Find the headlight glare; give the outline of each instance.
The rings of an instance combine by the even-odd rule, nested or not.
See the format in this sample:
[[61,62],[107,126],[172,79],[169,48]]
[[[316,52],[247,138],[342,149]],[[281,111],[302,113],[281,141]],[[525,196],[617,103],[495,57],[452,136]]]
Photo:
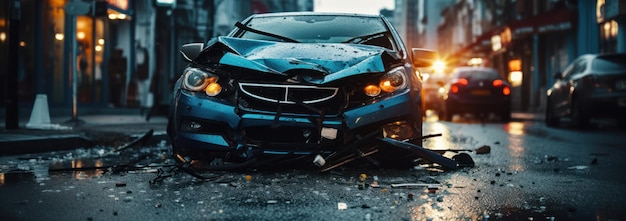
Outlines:
[[374,97],[379,95],[381,91],[381,88],[375,85],[368,85],[364,87],[364,92],[367,96]]
[[218,95],[221,91],[222,89],[221,85],[216,82],[211,82],[213,83],[209,83],[207,87],[205,89],[205,93],[210,96],[214,96]]

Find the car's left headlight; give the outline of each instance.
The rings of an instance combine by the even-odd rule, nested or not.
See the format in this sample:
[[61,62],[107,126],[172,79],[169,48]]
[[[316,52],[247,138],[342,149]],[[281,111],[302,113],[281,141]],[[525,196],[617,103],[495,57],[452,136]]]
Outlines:
[[380,80],[377,85],[373,84],[369,84],[364,87],[364,93],[369,96],[372,97],[378,96],[382,92],[390,93],[396,91],[406,89],[408,86],[408,81],[406,73],[404,67],[397,67],[388,72],[380,78]]
[[203,91],[209,96],[217,96],[222,90],[222,86],[218,83],[219,77],[213,74],[202,70],[197,68],[188,68],[184,71],[183,82],[183,88],[191,91],[198,92]]

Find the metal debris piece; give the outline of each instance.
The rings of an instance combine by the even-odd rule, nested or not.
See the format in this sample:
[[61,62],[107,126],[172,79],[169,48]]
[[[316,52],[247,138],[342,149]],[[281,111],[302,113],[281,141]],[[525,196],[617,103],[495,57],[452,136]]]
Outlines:
[[151,138],[155,130],[151,129],[150,130],[140,137],[131,142],[124,145],[114,150],[116,152],[118,152],[126,149],[132,147],[136,146],[140,144],[142,144],[139,146],[141,146],[145,145],[146,141]]
[[435,152],[414,144],[406,142],[399,141],[389,138],[381,138],[380,140],[384,141],[395,146],[409,151],[415,154],[424,159],[441,165],[444,167],[451,169],[457,169],[458,163],[455,161]]
[[441,184],[435,184],[417,183],[400,183],[398,184],[392,184],[390,185],[394,188],[399,188],[406,187],[404,188],[421,187],[425,187],[429,189],[434,188],[436,188],[437,189],[441,187]]

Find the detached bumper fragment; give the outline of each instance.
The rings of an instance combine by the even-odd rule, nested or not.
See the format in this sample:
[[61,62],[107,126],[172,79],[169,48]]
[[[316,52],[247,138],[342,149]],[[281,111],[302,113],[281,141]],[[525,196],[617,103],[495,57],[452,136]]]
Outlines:
[[[379,133],[373,133],[359,139],[353,143],[349,144],[344,148],[330,155],[326,158],[322,158],[320,155],[316,156],[313,162],[316,165],[320,167],[320,171],[324,172],[345,164],[360,158],[367,157],[379,151],[379,145],[374,145],[365,149],[359,148],[360,144],[364,142],[381,141],[392,146],[405,150],[409,153],[414,154],[425,160],[436,163],[448,169],[457,169],[462,166],[469,165],[466,163],[461,163],[446,157],[439,153],[408,142],[399,141],[389,138],[374,137]],[[441,134],[431,135],[424,136],[420,139],[424,139],[437,136]],[[472,159],[464,159],[464,161],[469,161]]]
[[379,138],[383,141],[396,147],[404,149],[413,153],[417,155],[423,159],[439,164],[449,169],[457,169],[459,164],[455,161],[446,157],[435,152],[416,145],[411,143],[399,141],[389,138]]

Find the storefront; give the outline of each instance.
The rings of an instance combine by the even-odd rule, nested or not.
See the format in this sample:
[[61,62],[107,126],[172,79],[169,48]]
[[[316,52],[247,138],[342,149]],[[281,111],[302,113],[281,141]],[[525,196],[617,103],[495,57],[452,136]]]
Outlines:
[[[132,47],[134,36],[132,20],[132,6],[128,0],[109,0],[105,1],[96,1],[89,3],[90,10],[84,14],[72,14],[68,7],[76,2],[65,2],[65,15],[66,23],[65,33],[68,38],[64,39],[65,56],[64,63],[72,65],[64,66],[64,72],[68,78],[66,82],[73,82],[76,78],[76,85],[72,85],[64,90],[64,101],[74,100],[74,87],[76,87],[76,98],[79,104],[83,105],[108,106],[126,106],[128,100],[129,84],[131,65],[133,61],[131,55],[134,51]],[[77,73],[75,77],[69,78],[71,72]],[[122,50],[121,54],[115,51]]]
[[[17,84],[20,106],[31,107],[37,94],[46,94],[50,107],[71,107],[75,97],[78,104],[82,106],[108,106],[118,100],[121,107],[127,104],[129,88],[127,89],[134,57],[128,56],[134,52],[134,26],[132,18],[132,1],[124,0],[89,1],[69,0],[20,0],[21,16],[19,28],[19,53],[8,55],[3,52],[2,56],[18,56],[18,75]],[[127,57],[121,82],[121,88],[116,85],[117,81],[112,79],[109,73],[109,60],[115,48],[121,48],[125,50],[123,56]],[[7,47],[2,36],[6,36],[6,16],[7,10],[3,9],[1,13],[5,15],[0,23],[0,47]],[[2,66],[7,67],[6,59],[1,59]],[[118,94],[119,98],[113,98],[113,90]],[[2,77],[3,84],[7,83],[4,75]]]
[[573,56],[576,43],[574,28],[577,24],[577,12],[571,8],[561,4],[549,10],[534,16],[512,22],[503,27],[501,32],[492,38],[492,46],[495,46],[491,55],[493,66],[501,71],[513,86],[513,109],[528,111],[542,109],[544,92],[549,79],[564,66],[568,63]]
[[623,30],[626,30],[626,1],[620,0],[598,0],[596,7],[596,16],[600,31],[600,52],[605,53],[626,52],[626,35]]

